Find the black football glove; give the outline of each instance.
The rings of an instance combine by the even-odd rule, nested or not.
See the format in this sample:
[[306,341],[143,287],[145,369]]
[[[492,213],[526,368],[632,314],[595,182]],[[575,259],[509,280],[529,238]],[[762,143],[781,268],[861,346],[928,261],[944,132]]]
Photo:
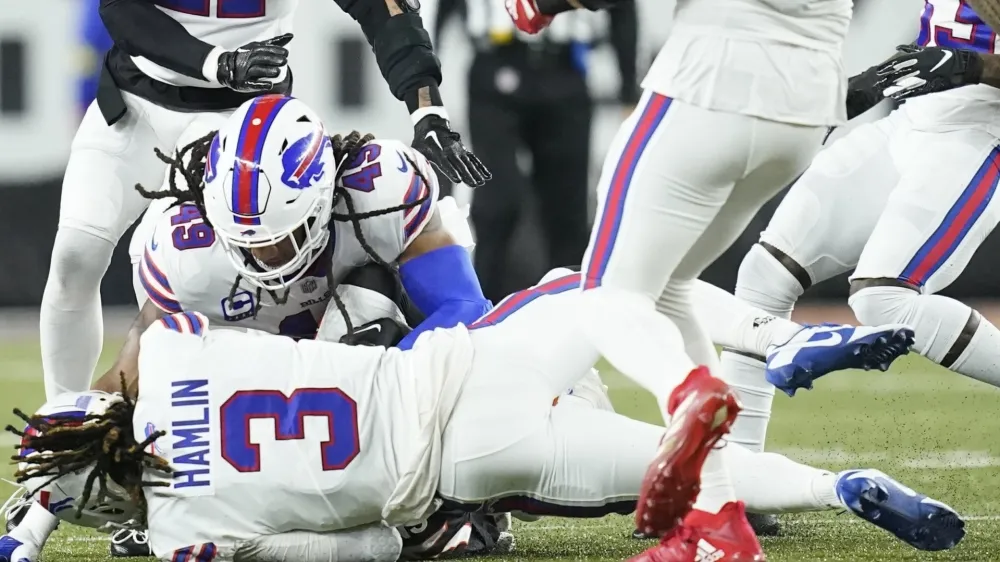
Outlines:
[[461,182],[473,187],[481,186],[491,179],[492,175],[476,155],[467,149],[462,142],[459,134],[451,129],[449,121],[437,115],[432,114],[424,117],[415,125],[412,147],[422,154],[452,182]]
[[867,111],[883,100],[882,88],[878,87],[879,78],[878,73],[879,66],[875,66],[849,79],[846,99],[847,117],[850,120]]
[[380,346],[388,348],[394,346],[411,331],[410,328],[390,318],[382,318],[367,323],[355,328],[352,334],[346,334],[340,339],[340,343],[351,345]]
[[292,40],[293,35],[289,33],[264,41],[251,42],[235,50],[223,53],[219,58],[217,76],[220,83],[228,88],[241,93],[262,93],[270,91],[274,86],[273,80],[279,77],[282,68],[287,66],[289,52],[284,47]]
[[912,45],[902,45],[897,48],[899,55],[879,66],[877,72],[879,79],[877,86],[883,90],[883,95],[899,101],[913,97],[948,90],[962,86],[979,83],[983,70],[983,60],[977,52],[937,47],[919,47]]

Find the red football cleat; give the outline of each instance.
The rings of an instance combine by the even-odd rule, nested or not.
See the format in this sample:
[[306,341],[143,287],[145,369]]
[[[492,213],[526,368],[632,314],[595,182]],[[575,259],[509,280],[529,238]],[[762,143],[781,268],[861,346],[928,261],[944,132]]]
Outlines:
[[707,456],[715,445],[729,430],[741,408],[735,394],[723,381],[711,376],[707,368],[702,366],[694,369],[672,393],[667,406],[672,419],[662,439],[659,452],[645,475],[636,509],[636,528],[647,535],[661,536],[681,523],[681,519],[690,511],[699,492],[701,470]]
[[516,28],[529,34],[537,34],[551,23],[553,16],[542,14],[539,10],[535,0],[505,0],[505,7],[510,17]]
[[722,507],[718,514],[711,514],[696,510],[690,512],[681,526],[676,528],[662,539],[661,543],[632,558],[627,562],[764,562],[766,558],[752,529],[747,521],[743,502],[729,502]]

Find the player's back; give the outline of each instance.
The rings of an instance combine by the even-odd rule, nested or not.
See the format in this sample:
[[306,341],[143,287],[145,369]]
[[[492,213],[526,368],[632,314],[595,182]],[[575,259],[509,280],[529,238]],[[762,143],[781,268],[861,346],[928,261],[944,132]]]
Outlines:
[[852,0],[678,0],[670,34],[643,83],[644,88],[708,109],[745,114],[783,122],[806,125],[837,125],[845,120],[846,77],[841,54],[852,12]]
[[[426,361],[451,357],[447,346],[410,353],[373,347],[356,347],[227,330],[206,330],[196,314],[169,316],[150,327],[141,340],[139,396],[133,426],[139,436],[162,430],[167,433],[150,450],[168,460],[176,474],[157,478],[169,486],[147,489],[151,544],[158,557],[188,547],[211,543],[221,553],[257,536],[300,530],[326,532],[379,521],[386,505],[420,445],[422,396],[426,394]],[[200,331],[201,335],[181,334],[166,325],[175,321],[183,332]]]
[[[1000,136],[1000,89],[983,84],[968,86],[910,99],[904,106],[908,114],[920,128],[948,130],[956,126],[985,128]],[[977,16],[967,2],[959,0],[925,0],[920,19],[920,29],[916,43],[921,46],[934,46],[956,49],[971,50],[986,54],[1000,53],[1000,40],[995,32]]]
[[[269,39],[292,31],[292,19],[299,0],[159,0],[155,2],[159,9],[181,24],[191,35],[207,43],[232,51],[250,42]],[[178,86],[215,87],[205,81],[189,77],[161,66],[143,57],[131,57],[135,64],[145,74],[157,80]]]

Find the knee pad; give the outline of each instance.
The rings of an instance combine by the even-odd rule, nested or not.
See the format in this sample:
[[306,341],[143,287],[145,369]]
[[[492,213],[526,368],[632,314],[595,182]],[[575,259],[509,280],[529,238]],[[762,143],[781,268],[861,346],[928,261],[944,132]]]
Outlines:
[[895,286],[875,286],[861,289],[850,296],[849,303],[858,321],[865,325],[874,325],[896,323],[908,324],[912,326],[915,319],[915,304],[919,293],[907,288]]
[[57,233],[52,252],[49,276],[64,286],[97,291],[110,262],[115,245],[102,238],[81,230],[73,228],[61,227]]
[[742,300],[780,318],[789,318],[795,303],[805,289],[795,274],[765,248],[759,244],[754,244],[740,264],[734,295]]

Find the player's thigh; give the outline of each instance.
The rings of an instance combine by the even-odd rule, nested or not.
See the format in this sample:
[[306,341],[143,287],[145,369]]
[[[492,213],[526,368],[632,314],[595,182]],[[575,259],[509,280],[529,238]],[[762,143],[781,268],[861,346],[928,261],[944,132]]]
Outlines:
[[907,136],[905,160],[901,159],[902,176],[864,249],[852,279],[877,278],[898,279],[934,294],[951,284],[964,269],[974,253],[1000,220],[1000,199],[996,195],[1000,171],[1000,139],[980,129],[932,133],[914,130]]
[[541,515],[598,516],[615,511],[626,513],[632,510],[645,472],[657,449],[664,428],[638,421],[610,412],[589,408],[559,406],[550,408],[546,419],[518,440],[499,447],[477,444],[474,430],[469,429],[463,451],[448,456],[443,464],[440,492],[444,498],[464,503],[488,502],[498,511],[518,510]]
[[122,119],[113,125],[107,125],[95,103],[90,106],[74,138],[63,182],[60,209],[60,226],[75,228],[116,243],[127,228],[141,213],[147,203],[135,189],[137,183],[149,189],[159,189],[166,165],[153,154],[154,147],[170,153],[178,136],[194,115],[169,111],[125,92],[124,96],[128,110]]
[[672,279],[694,280],[740,236],[763,205],[789,184],[805,170],[821,145],[826,133],[825,127],[808,127],[759,119],[754,122],[754,139],[751,156],[751,165],[746,175],[737,181],[731,194],[703,234],[678,266]]
[[909,127],[904,115],[896,111],[888,118],[861,125],[820,151],[784,197],[759,239],[784,253],[807,271],[814,284],[850,270],[857,265],[862,250],[900,177],[893,155],[894,140],[905,134]]
[[745,173],[752,134],[752,117],[708,110],[647,91],[634,114],[622,125],[608,153],[599,183],[597,216],[583,263],[586,289],[606,285],[639,292],[655,300],[676,267],[703,233],[727,199],[735,183]]

